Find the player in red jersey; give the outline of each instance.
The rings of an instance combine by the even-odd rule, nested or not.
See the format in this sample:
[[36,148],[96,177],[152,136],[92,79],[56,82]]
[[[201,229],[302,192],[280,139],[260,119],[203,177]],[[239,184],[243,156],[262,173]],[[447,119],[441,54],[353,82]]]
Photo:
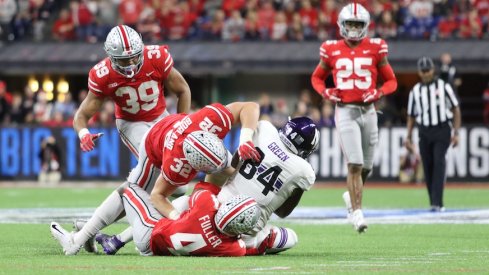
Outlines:
[[87,128],[88,122],[100,109],[105,99],[110,98],[115,104],[116,125],[122,140],[137,158],[139,145],[145,132],[158,120],[168,115],[164,93],[164,88],[177,95],[178,99],[177,113],[187,113],[190,109],[191,93],[188,85],[183,77],[173,66],[173,60],[166,46],[144,46],[141,36],[133,29],[125,25],[115,26],[109,33],[104,44],[105,53],[109,56],[97,64],[90,70],[88,80],[89,93],[83,101],[75,114],[73,125],[80,139],[80,146],[83,152],[94,150],[94,142],[101,134],[91,134]]
[[148,193],[135,184],[131,184],[123,190],[122,196],[125,210],[130,224],[134,229],[134,242],[141,255],[167,256],[171,255],[208,256],[244,256],[246,252],[245,244],[238,236],[252,229],[256,224],[260,215],[260,209],[253,198],[241,195],[234,196],[221,205],[216,196],[219,191],[219,187],[204,183],[198,183],[195,187],[193,193],[188,200],[189,209],[183,212],[178,219],[174,220],[162,217],[160,213],[155,209],[151,203]]
[[[348,164],[348,172],[347,181],[348,191],[343,196],[349,210],[349,217],[355,228],[360,233],[365,231],[367,227],[362,210],[362,200],[363,186],[373,166],[374,149],[378,141],[378,135],[377,116],[374,103],[382,97],[393,93],[397,88],[397,81],[393,71],[387,59],[388,47],[385,41],[379,38],[366,38],[370,19],[369,13],[361,4],[353,3],[343,7],[339,14],[338,23],[341,35],[344,39],[324,42],[320,48],[320,61],[311,77],[311,81],[314,88],[321,96],[336,103],[335,121],[342,150]],[[329,73],[332,73],[335,86],[334,88],[325,88],[325,81]],[[377,79],[379,73],[385,83],[379,88],[377,86]]]
[[[137,159],[139,146],[144,135],[155,122],[169,114],[166,109],[166,103],[164,95],[164,88],[177,95],[178,99],[177,113],[187,113],[190,109],[191,93],[188,85],[182,75],[173,66],[173,60],[166,46],[144,46],[141,36],[133,29],[125,25],[120,25],[113,28],[108,34],[103,48],[108,56],[90,69],[88,81],[89,93],[81,104],[74,117],[73,126],[79,137],[81,150],[85,152],[93,150],[95,146],[94,141],[100,137],[101,133],[91,134],[87,128],[88,122],[100,109],[105,99],[110,98],[115,104],[116,125],[122,141]],[[123,240],[130,240],[133,232],[125,231],[121,233]],[[97,248],[86,243],[85,249],[90,252]],[[182,188],[177,193],[185,193],[186,188]]]
[[[133,169],[128,177],[127,182],[138,185],[151,195],[151,200],[155,207],[162,215],[171,219],[177,219],[180,214],[172,205],[168,199],[177,187],[185,185],[193,179],[198,171],[213,173],[228,165],[226,159],[229,153],[209,137],[205,133],[221,141],[230,130],[232,125],[241,124],[240,143],[238,153],[241,159],[245,160],[260,161],[260,156],[252,141],[253,134],[256,129],[259,115],[259,105],[253,102],[235,102],[224,106],[218,103],[208,105],[196,112],[188,115],[184,114],[176,114],[168,116],[156,123],[144,136],[139,149],[139,158],[137,166]],[[61,245],[66,255],[73,255],[77,254],[81,246],[101,229],[115,221],[123,211],[122,201],[116,189],[98,208],[93,215],[80,231],[69,233],[65,231],[56,223],[51,223],[51,232]],[[105,238],[100,239],[106,253],[113,254],[124,245],[119,236],[114,236],[109,239]],[[157,178],[153,189],[153,178]]]

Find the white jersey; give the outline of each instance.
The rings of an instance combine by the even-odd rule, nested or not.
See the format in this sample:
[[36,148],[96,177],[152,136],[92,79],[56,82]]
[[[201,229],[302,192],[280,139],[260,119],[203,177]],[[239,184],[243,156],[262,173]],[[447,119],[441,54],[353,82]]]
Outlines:
[[259,222],[253,231],[257,232],[265,226],[271,214],[283,204],[290,196],[295,188],[299,188],[305,191],[309,190],[314,183],[316,177],[311,165],[305,160],[289,151],[283,144],[280,139],[277,129],[268,121],[259,121],[257,131],[252,139],[255,146],[259,147],[264,154],[264,159],[258,166],[252,165],[250,161],[246,161],[240,165],[235,173],[226,183],[222,188],[218,196],[219,201],[222,202],[235,195],[242,194],[253,197],[257,201],[261,208],[262,213]]

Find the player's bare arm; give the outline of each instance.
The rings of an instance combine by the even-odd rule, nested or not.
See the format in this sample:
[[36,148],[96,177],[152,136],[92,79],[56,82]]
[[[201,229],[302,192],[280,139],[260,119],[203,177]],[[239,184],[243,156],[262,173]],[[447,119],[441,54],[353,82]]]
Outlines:
[[77,134],[82,128],[87,128],[89,120],[100,110],[102,105],[104,101],[102,98],[95,95],[91,92],[89,92],[74,115],[73,126]]
[[232,167],[228,167],[217,173],[208,174],[205,176],[205,180],[203,181],[211,183],[217,186],[222,187],[229,177],[233,174],[236,169]]
[[178,97],[177,110],[178,113],[189,113],[190,109],[191,101],[191,92],[187,82],[177,69],[172,68],[168,76],[164,81],[164,85],[169,91],[173,93]]
[[407,133],[405,143],[405,147],[409,150],[413,150],[412,138],[412,134],[415,122],[415,121],[414,117],[408,115],[407,118]]
[[279,208],[274,211],[275,214],[281,218],[284,218],[288,216],[295,208],[298,204],[304,191],[303,190],[299,188],[295,188],[292,192],[290,196]]
[[250,159],[255,162],[258,163],[261,157],[259,153],[256,149],[252,141],[252,138],[258,124],[259,114],[259,105],[254,102],[234,102],[226,106],[232,114],[234,118],[234,125],[241,123],[240,141],[239,142],[238,153],[241,159],[244,160]]
[[165,180],[161,174],[160,174],[150,195],[150,199],[154,207],[164,216],[171,219],[177,219],[179,215],[178,211],[175,209],[169,200],[168,197],[176,190],[177,186],[172,185]]

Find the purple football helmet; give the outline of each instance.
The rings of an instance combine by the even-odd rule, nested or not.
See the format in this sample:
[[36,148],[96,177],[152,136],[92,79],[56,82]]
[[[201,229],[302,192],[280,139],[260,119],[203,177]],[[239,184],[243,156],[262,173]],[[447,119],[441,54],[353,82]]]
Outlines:
[[287,147],[294,153],[303,158],[306,158],[318,148],[319,144],[320,134],[316,126],[312,120],[306,117],[298,117],[289,120],[283,127],[279,129],[279,135],[281,140],[284,144]]

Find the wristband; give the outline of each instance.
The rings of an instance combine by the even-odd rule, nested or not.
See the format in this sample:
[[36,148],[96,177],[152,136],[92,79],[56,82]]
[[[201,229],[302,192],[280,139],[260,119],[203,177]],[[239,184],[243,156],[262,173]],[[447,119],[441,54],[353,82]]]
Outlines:
[[84,135],[89,134],[90,134],[89,130],[86,128],[81,129],[78,133],[78,136],[80,140],[81,140]]
[[249,141],[252,141],[253,133],[254,135],[254,130],[250,128],[242,128],[241,131],[240,135],[240,139],[239,143],[240,145],[245,143]]
[[175,209],[173,210],[169,213],[168,218],[172,220],[177,220],[180,216],[180,212],[177,210]]

